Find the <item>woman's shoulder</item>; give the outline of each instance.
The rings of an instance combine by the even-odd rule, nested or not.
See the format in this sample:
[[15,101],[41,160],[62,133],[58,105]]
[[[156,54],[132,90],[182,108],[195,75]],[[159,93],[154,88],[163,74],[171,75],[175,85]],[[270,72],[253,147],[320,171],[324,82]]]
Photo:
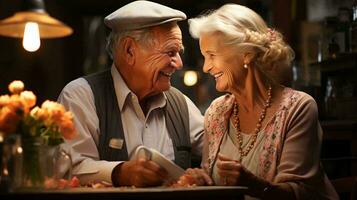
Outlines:
[[207,110],[207,112],[211,113],[220,114],[225,111],[229,110],[232,106],[232,104],[234,100],[234,96],[231,94],[225,94],[213,100]]
[[280,104],[280,111],[285,111],[294,113],[295,112],[302,109],[313,113],[317,112],[318,108],[317,104],[315,100],[312,96],[305,92],[297,90],[290,88],[284,88],[283,95],[283,99]]
[[220,96],[213,100],[211,104],[212,105],[214,105],[228,102],[232,100],[232,98],[233,98],[235,97],[231,94],[227,94]]
[[297,104],[301,104],[312,103],[316,104],[316,102],[314,98],[310,95],[308,93],[290,88],[286,87],[283,92],[283,99],[282,103],[285,107],[286,106]]
[[231,94],[227,94],[220,96],[213,100],[209,108],[215,108],[223,106],[232,104],[232,103],[234,100],[234,96]]

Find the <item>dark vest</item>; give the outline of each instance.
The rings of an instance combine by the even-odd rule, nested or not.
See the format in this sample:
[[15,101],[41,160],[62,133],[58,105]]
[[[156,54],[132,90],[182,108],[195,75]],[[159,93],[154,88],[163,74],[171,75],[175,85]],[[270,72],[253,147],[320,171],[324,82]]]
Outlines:
[[[92,90],[95,102],[96,110],[99,121],[99,126],[100,132],[98,149],[99,155],[101,160],[114,161],[128,161],[128,154],[126,146],[122,123],[121,116],[117,100],[113,81],[110,70],[105,71],[93,74],[83,77],[87,80]],[[175,163],[185,169],[191,166],[191,147],[189,129],[189,121],[188,110],[185,98],[182,93],[171,86],[170,90],[165,92],[167,98],[167,102],[164,109],[167,128],[174,147]],[[112,148],[109,144],[112,138],[122,139],[124,142],[121,149],[116,148]]]

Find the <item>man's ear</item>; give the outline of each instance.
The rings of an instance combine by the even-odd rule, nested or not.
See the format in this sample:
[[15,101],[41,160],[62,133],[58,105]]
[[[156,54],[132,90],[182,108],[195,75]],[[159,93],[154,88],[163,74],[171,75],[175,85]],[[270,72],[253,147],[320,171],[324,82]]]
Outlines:
[[128,38],[124,38],[123,43],[124,52],[123,50],[124,55],[123,55],[125,60],[129,65],[133,65],[135,62],[136,48],[137,48],[135,40],[133,38],[127,37]]

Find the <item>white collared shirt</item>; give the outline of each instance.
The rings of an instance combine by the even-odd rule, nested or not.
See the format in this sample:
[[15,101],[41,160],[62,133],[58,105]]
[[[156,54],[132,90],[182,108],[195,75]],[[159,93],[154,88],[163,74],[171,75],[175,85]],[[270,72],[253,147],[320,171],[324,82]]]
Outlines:
[[[74,114],[74,120],[78,136],[73,140],[68,141],[62,146],[71,154],[74,166],[72,174],[78,176],[82,184],[92,181],[105,181],[111,183],[111,173],[114,167],[122,161],[109,161],[99,160],[99,155],[97,147],[99,143],[99,137],[100,133],[99,126],[99,120],[96,113],[96,109],[93,94],[89,84],[84,78],[79,78],[66,85],[59,96],[58,101]],[[146,117],[140,106],[137,96],[128,88],[114,64],[111,69],[118,104],[121,115],[126,145],[129,155],[137,146],[142,145],[158,150],[169,159],[174,160],[174,155],[173,144],[169,135],[166,127],[164,110],[162,109],[166,104],[166,96],[162,93],[154,97],[150,98],[148,111]],[[203,117],[198,108],[185,96],[189,111],[190,133],[190,138],[192,146],[192,154],[201,156],[203,141]]]

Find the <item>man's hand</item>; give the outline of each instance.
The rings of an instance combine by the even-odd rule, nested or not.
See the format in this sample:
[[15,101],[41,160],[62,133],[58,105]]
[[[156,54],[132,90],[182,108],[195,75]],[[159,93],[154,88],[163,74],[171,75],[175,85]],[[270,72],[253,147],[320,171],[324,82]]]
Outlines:
[[184,174],[189,175],[194,179],[194,182],[197,186],[210,185],[208,186],[213,185],[213,181],[209,175],[202,169],[198,168],[187,168],[186,173]]
[[115,173],[113,178],[118,179],[114,182],[117,182],[119,186],[132,186],[141,187],[156,186],[161,185],[167,177],[167,171],[154,162],[149,160],[141,159],[127,161],[117,166],[113,173]]

